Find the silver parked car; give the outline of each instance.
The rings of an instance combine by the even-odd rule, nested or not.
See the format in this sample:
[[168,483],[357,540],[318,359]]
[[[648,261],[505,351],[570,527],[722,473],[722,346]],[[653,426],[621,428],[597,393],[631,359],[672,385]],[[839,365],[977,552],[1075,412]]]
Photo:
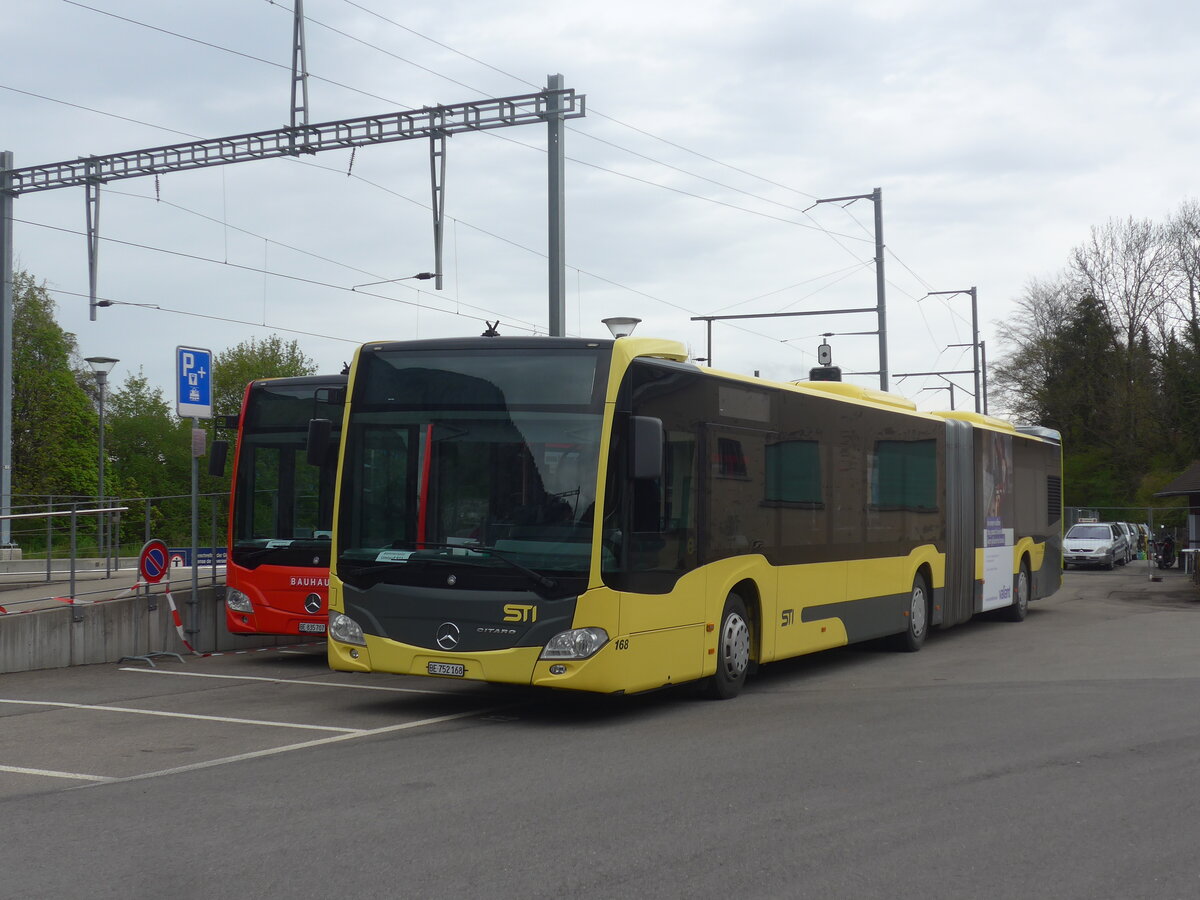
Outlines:
[[1116,526],[1123,540],[1123,558],[1118,560],[1118,564],[1123,565],[1136,558],[1137,550],[1137,541],[1136,532],[1132,526],[1124,522],[1115,522],[1111,524]]
[[1080,523],[1071,526],[1064,538],[1063,564],[1065,570],[1072,565],[1081,566],[1100,566],[1112,570],[1118,561],[1122,563],[1126,560],[1127,545],[1125,536],[1114,523]]

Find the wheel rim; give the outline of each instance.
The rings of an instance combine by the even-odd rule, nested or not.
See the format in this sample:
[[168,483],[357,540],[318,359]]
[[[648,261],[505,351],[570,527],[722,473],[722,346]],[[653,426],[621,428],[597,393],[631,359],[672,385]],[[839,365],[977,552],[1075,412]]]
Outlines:
[[910,610],[911,631],[914,636],[919,636],[923,634],[926,626],[926,600],[924,586],[920,584],[916,584],[913,589]]
[[1028,574],[1023,566],[1018,576],[1017,593],[1017,601],[1019,608],[1023,610],[1027,607],[1029,599],[1030,583]]
[[724,673],[728,679],[735,680],[741,677],[748,667],[750,650],[750,633],[748,624],[740,615],[733,613],[726,618],[722,632],[721,650]]

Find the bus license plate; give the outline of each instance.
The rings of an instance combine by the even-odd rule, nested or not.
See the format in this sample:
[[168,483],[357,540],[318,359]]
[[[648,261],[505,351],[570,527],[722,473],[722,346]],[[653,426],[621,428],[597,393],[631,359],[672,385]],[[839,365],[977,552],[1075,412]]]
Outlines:
[[299,632],[304,633],[315,633],[324,634],[326,631],[326,623],[320,623],[300,622],[298,628]]
[[427,662],[427,674],[436,675],[463,677],[465,674],[465,666],[462,664],[453,664],[437,662]]

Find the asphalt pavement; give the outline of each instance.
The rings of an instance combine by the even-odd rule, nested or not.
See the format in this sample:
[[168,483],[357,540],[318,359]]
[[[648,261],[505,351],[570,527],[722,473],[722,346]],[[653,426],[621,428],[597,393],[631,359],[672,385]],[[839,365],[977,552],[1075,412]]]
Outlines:
[[215,894],[299,898],[485,897],[856,898],[1192,898],[1200,891],[1196,817],[1200,799],[1200,596],[1189,575],[1134,566],[1070,572],[1057,595],[1034,603],[1022,624],[987,616],[930,637],[920,653],[894,653],[872,643],[764,666],[735,701],[703,701],[684,688],[619,699],[557,694],[448,680],[330,672],[320,644],[161,661],[157,668],[127,663],[0,675],[0,898],[207,897]]

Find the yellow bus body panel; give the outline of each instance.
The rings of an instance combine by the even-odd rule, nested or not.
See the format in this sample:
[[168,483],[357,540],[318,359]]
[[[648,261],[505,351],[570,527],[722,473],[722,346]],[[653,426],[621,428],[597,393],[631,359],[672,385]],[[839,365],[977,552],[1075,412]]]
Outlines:
[[[536,686],[607,693],[616,692],[642,692],[694,680],[700,676],[704,628],[699,624],[620,636],[612,639],[594,656],[586,660],[537,660],[532,682]],[[566,670],[560,675],[551,674],[550,668],[556,664]]]
[[[624,594],[603,586],[592,588],[579,596],[572,627],[603,627],[611,639],[597,654],[586,660],[540,660],[541,647],[523,647],[476,653],[441,653],[369,635],[365,649],[327,640],[330,668],[342,671],[378,671],[429,677],[429,662],[464,664],[464,675],[442,677],[605,693],[646,691],[710,676],[716,671],[719,622],[727,595],[737,588],[756,624],[753,657],[758,663],[784,659],[848,644],[847,624],[835,614],[805,622],[807,609],[861,599],[907,596],[917,572],[926,567],[934,589],[944,586],[945,557],[932,545],[922,545],[906,556],[849,562],[845,561],[774,567],[758,554],[722,559],[682,576],[669,594]],[[334,577],[330,587],[330,609],[342,611],[340,583]],[[898,611],[895,632],[903,631],[907,624]],[[551,674],[551,666],[563,668],[559,674]]]

